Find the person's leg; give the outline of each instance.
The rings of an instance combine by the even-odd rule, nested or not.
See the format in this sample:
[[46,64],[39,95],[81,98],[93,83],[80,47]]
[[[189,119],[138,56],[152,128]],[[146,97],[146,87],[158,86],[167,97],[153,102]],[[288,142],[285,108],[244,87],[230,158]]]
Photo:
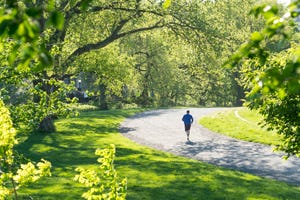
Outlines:
[[[186,124],[184,124],[185,130],[186,135],[189,135],[188,134],[188,125]],[[187,137],[188,137],[189,136],[187,136]]]
[[187,134],[187,139],[189,142],[190,129],[191,125],[190,124],[186,124],[185,126],[186,136]]
[[189,141],[190,130],[188,130],[186,131],[187,135],[187,140]]

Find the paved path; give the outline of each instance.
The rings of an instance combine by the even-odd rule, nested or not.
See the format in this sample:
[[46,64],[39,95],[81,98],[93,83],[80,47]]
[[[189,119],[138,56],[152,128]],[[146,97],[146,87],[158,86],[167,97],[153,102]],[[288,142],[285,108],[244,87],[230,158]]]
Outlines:
[[271,147],[255,143],[241,141],[217,134],[205,128],[198,124],[199,118],[217,111],[225,110],[228,108],[191,108],[191,113],[194,117],[195,122],[192,126],[190,138],[191,142],[187,143],[181,119],[186,110],[184,109],[173,109],[149,111],[135,115],[136,116],[126,119],[122,124],[120,130],[123,135],[141,144],[178,155],[187,157],[224,167],[254,174],[260,176],[271,178],[287,182],[291,184],[300,186],[300,158],[292,157],[286,161],[281,158],[282,154],[273,152]]

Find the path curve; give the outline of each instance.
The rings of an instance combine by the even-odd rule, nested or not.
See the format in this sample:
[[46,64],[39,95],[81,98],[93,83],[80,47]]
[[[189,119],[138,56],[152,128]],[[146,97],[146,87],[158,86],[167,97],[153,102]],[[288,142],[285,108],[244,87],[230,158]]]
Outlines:
[[300,186],[300,159],[295,157],[291,157],[287,160],[282,159],[283,154],[273,152],[272,147],[256,143],[242,141],[227,137],[213,132],[205,128],[198,124],[199,118],[216,112],[225,110],[230,108],[191,108],[190,111],[194,118],[195,122],[192,126],[190,139],[192,143],[187,143],[181,119],[187,109],[164,109],[144,112],[127,119],[121,124],[120,131],[124,136],[140,144],[152,147],[156,149],[166,151],[178,155],[202,161],[216,165],[249,173],[264,177],[280,180],[295,185]]

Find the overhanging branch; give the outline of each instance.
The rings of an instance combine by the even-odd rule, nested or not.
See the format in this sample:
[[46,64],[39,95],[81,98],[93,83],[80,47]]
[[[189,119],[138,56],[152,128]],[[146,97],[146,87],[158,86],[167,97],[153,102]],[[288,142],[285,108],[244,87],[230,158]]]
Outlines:
[[110,36],[103,40],[96,43],[93,43],[87,44],[77,49],[70,55],[66,61],[65,65],[67,65],[73,62],[76,58],[77,57],[85,53],[95,50],[103,48],[114,41],[115,41],[120,38],[136,33],[140,32],[147,31],[164,27],[161,20],[152,26],[140,28],[136,29],[121,33],[118,33],[126,23],[128,21],[124,20],[111,34]]

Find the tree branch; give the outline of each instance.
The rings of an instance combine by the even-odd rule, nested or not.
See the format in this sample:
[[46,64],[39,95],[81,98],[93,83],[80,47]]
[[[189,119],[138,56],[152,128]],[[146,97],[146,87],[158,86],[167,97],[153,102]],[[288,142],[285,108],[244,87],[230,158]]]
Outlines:
[[164,27],[161,20],[152,26],[140,28],[121,33],[119,33],[124,26],[129,20],[130,19],[125,19],[127,20],[122,20],[120,23],[110,35],[105,39],[96,43],[92,43],[84,45],[85,46],[80,47],[73,52],[68,58],[65,63],[65,65],[67,65],[73,62],[76,58],[76,57],[88,52],[91,52],[89,51],[100,49],[115,41],[120,38],[136,33],[140,32],[147,31],[155,29]]

